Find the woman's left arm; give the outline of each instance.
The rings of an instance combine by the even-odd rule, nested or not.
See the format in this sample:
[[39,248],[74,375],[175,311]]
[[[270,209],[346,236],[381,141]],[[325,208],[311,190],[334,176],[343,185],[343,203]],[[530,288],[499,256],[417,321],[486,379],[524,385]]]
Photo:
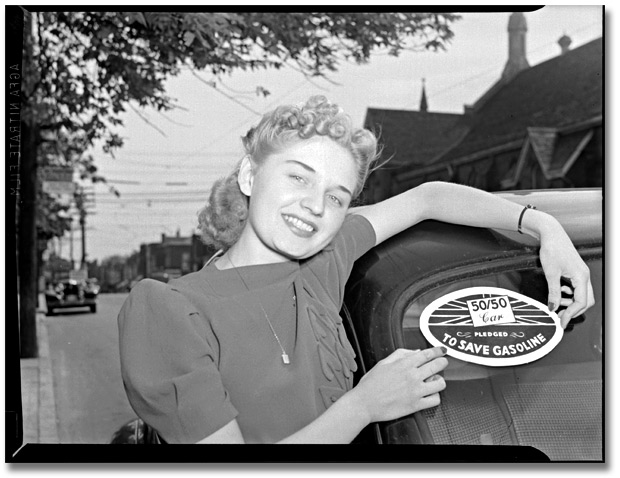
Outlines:
[[[374,228],[377,238],[377,244],[423,220],[432,219],[450,223],[479,227],[489,227],[515,231],[524,206],[517,204],[481,190],[451,183],[437,182],[429,182],[376,204],[353,209],[350,212],[366,217]],[[577,252],[565,231],[556,219],[550,215],[534,209],[528,209],[524,214],[522,220],[522,231],[540,240],[540,257],[549,287],[548,305],[551,310],[555,310],[561,305],[568,307],[559,314],[564,328],[571,318],[582,313],[594,304],[594,296],[588,268]],[[574,291],[573,299],[561,299],[560,277],[570,278]]]

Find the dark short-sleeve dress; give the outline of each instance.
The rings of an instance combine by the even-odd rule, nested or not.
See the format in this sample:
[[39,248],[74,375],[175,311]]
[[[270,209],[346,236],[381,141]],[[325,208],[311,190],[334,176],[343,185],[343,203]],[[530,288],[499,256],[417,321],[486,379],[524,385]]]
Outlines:
[[[355,355],[345,335],[339,312],[342,305],[345,284],[355,260],[375,245],[376,237],[370,223],[360,215],[349,215],[334,241],[321,252],[307,260],[219,270],[215,263],[165,284],[147,278],[134,287],[119,314],[120,351],[122,377],[129,400],[136,413],[169,443],[196,443],[236,418],[246,443],[274,443],[294,433],[313,421],[352,387]],[[282,352],[267,320],[266,313],[291,362],[283,364]]]

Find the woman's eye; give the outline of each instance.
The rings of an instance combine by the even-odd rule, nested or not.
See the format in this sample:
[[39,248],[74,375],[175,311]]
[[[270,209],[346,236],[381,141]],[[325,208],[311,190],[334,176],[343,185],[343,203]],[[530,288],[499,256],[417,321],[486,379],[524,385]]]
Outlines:
[[339,206],[343,204],[342,203],[339,198],[335,197],[337,196],[330,195],[329,198],[333,203]]
[[302,176],[295,175],[291,175],[291,178],[295,181],[301,183],[305,182],[304,178],[300,177]]

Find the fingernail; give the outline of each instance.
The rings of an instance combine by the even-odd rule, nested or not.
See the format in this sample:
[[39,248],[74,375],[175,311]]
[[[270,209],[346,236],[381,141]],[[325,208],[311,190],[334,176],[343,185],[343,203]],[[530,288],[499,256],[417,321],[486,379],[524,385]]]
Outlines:
[[555,303],[550,301],[548,304],[548,307],[550,311],[554,311],[555,309]]
[[445,356],[446,352],[447,354],[447,348],[443,346],[440,347],[440,348]]

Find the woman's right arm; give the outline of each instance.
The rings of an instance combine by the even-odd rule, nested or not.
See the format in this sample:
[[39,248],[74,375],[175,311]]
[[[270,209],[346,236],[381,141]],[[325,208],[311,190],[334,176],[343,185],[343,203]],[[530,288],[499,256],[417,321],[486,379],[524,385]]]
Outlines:
[[[445,381],[438,374],[447,367],[448,362],[444,355],[446,351],[439,347],[417,351],[400,349],[378,363],[362,378],[357,386],[345,394],[318,418],[297,432],[279,442],[283,444],[327,444],[350,443],[369,423],[399,418],[421,410],[439,405],[440,401],[439,394],[445,387]],[[232,420],[227,425],[197,443],[243,443],[243,436],[236,420]]]

